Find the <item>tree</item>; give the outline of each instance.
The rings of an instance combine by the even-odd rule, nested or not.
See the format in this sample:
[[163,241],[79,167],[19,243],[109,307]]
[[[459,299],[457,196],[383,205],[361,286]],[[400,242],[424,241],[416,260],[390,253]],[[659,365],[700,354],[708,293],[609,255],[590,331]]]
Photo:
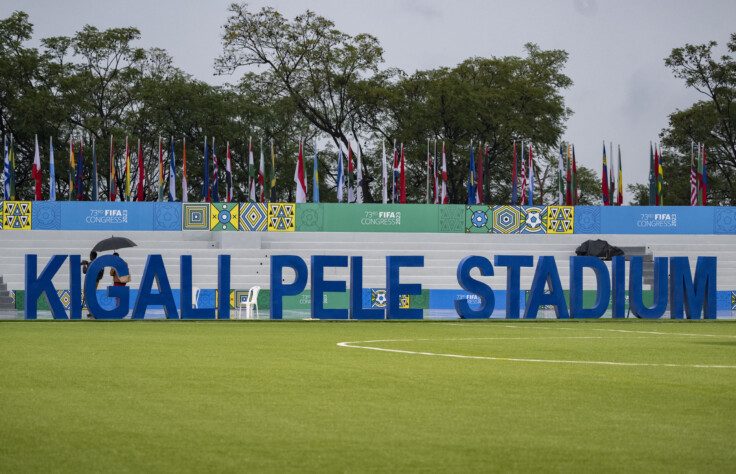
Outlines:
[[684,80],[687,87],[692,87],[706,98],[683,111],[678,110],[670,115],[669,127],[662,131],[663,144],[667,149],[666,158],[672,157],[664,166],[665,180],[664,195],[665,203],[687,205],[690,201],[689,179],[691,155],[691,141],[702,143],[706,146],[707,161],[708,197],[709,204],[720,205],[732,205],[736,200],[736,34],[732,34],[730,40],[726,45],[727,52],[718,59],[714,58],[715,41],[700,45],[687,44],[683,47],[675,48],[665,62],[676,77]]
[[245,76],[248,80],[256,82],[270,90],[272,98],[290,98],[300,113],[312,126],[331,137],[335,144],[340,141],[346,149],[351,137],[360,145],[359,130],[354,129],[356,108],[350,92],[351,84],[368,74],[377,72],[377,66],[382,60],[383,51],[376,38],[367,34],[352,36],[335,29],[332,22],[310,11],[297,16],[291,23],[274,9],[267,6],[255,13],[248,12],[246,4],[235,4],[230,7],[231,14],[224,27],[223,41],[224,47],[223,55],[216,60],[215,67],[219,73],[231,73],[243,66],[263,66],[267,69],[261,74]]

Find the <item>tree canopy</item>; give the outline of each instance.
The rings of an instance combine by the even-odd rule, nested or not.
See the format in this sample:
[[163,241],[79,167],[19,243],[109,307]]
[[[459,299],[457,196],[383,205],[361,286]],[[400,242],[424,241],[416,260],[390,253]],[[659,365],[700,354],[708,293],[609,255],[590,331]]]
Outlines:
[[[215,61],[215,70],[222,75],[243,71],[235,83],[217,87],[197,80],[175,66],[165,50],[137,48],[140,32],[132,26],[101,30],[86,24],[73,36],[43,38],[39,49],[28,46],[34,31],[26,13],[17,12],[0,22],[0,132],[13,138],[19,158],[17,186],[21,197],[32,196],[30,173],[35,134],[46,157],[51,137],[55,141],[57,195],[61,200],[68,191],[68,142],[84,143],[86,194],[92,174],[90,147],[95,144],[101,195],[109,193],[110,142],[112,138],[117,189],[124,188],[125,136],[130,140],[131,168],[137,168],[137,143],[140,139],[146,174],[146,195],[151,198],[156,195],[160,137],[167,157],[172,136],[176,142],[177,161],[181,160],[181,138],[186,138],[189,199],[196,199],[201,189],[204,137],[216,137],[219,169],[223,173],[226,141],[231,149],[236,200],[247,201],[249,143],[252,139],[257,168],[260,152],[265,155],[269,176],[271,142],[275,148],[277,184],[274,193],[277,200],[293,200],[293,176],[299,138],[305,141],[305,158],[313,156],[318,145],[321,200],[336,200],[337,144],[362,154],[363,193],[367,202],[380,200],[382,149],[387,141],[388,167],[392,168],[394,140],[405,146],[408,202],[425,202],[427,139],[431,140],[431,153],[441,155],[443,142],[447,153],[449,202],[465,203],[471,140],[478,157],[478,147],[482,148],[486,203],[509,203],[513,142],[533,145],[537,197],[548,203],[556,202],[557,149],[571,113],[561,93],[573,83],[564,73],[568,53],[527,44],[523,56],[469,58],[456,65],[409,73],[393,68],[383,68],[383,49],[376,38],[368,34],[350,35],[338,30],[333,22],[309,10],[290,21],[270,6],[254,12],[245,4],[231,6],[223,30],[223,53]],[[578,167],[582,189],[595,179],[595,172]],[[596,202],[593,193],[582,198],[581,202]],[[48,179],[44,179],[44,194],[48,196]],[[325,140],[335,145],[324,150]]]

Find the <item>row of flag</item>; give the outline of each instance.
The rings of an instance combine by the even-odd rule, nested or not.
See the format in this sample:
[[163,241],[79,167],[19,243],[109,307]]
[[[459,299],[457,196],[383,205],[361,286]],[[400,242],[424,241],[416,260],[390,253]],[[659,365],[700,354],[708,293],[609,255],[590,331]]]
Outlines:
[[[135,173],[131,166],[131,149],[126,136],[123,189],[118,191],[117,186],[113,136],[110,140],[109,201],[146,201],[143,156],[140,139],[137,144],[137,188],[134,196],[131,186]],[[511,204],[533,205],[535,174],[532,146],[520,143],[520,159],[517,161],[517,144],[514,140],[513,148]],[[338,144],[337,183],[337,201],[343,203],[347,187],[347,202],[363,203],[363,185],[361,149],[357,147],[357,161],[354,166],[353,146],[348,142],[346,174],[342,144]],[[558,204],[570,206],[578,203],[578,185],[576,159],[574,145],[560,144],[557,176]],[[432,154],[428,138],[427,145],[427,175],[425,195],[425,203],[448,204],[446,152],[443,142],[441,167],[438,162],[437,143]],[[273,142],[271,142],[270,197],[267,193],[264,178],[264,153],[261,141],[259,167],[255,169],[253,139],[249,143],[248,182],[248,200],[252,202],[275,201],[275,159]],[[604,205],[623,205],[623,179],[620,144],[618,148],[618,171],[614,174],[613,143],[608,150],[603,142],[601,190]],[[705,146],[693,142],[691,146],[691,205],[707,205],[707,184]],[[221,198],[215,138],[211,142],[211,161],[209,140],[205,137],[204,149],[202,199],[208,202],[219,202]],[[481,144],[477,147],[478,157],[476,168],[475,149],[471,141],[467,187],[469,205],[483,204],[483,162],[488,153],[487,145]],[[83,150],[81,138],[76,145],[70,138],[69,161],[69,200],[85,200],[84,183]],[[406,203],[405,148],[393,141],[393,167],[390,203]],[[663,158],[660,146],[650,146],[649,204],[655,206],[664,205],[662,194],[663,176]],[[5,200],[15,200],[15,155],[13,141],[4,140],[5,162],[3,177]],[[304,166],[303,143],[300,138],[298,159],[294,179],[296,186],[296,202],[307,202],[307,184]],[[177,170],[173,136],[170,142],[168,178],[168,201],[177,201],[176,185]],[[158,200],[164,202],[166,177],[163,140],[159,136],[158,169]],[[37,136],[31,177],[35,180],[35,200],[42,200],[41,164]],[[229,141],[226,146],[225,193],[223,201],[230,202],[234,199],[231,157]],[[382,148],[382,203],[389,202],[388,163],[384,141]],[[92,140],[92,161],[91,200],[99,200],[96,146]],[[182,144],[182,201],[186,202],[188,194],[186,156],[186,139]],[[312,202],[319,202],[318,151],[315,143]],[[50,182],[55,183],[53,139],[50,139]],[[56,201],[56,190],[54,184],[50,188],[49,200]],[[608,156],[612,161],[609,169]]]
[[614,176],[613,149],[613,144],[610,142],[609,154],[611,158],[611,166],[609,171],[608,166],[605,142],[604,140],[603,145],[602,165],[601,186],[602,197],[604,206],[619,206],[623,205],[623,179],[621,159],[621,152],[620,145],[618,145],[618,183],[616,186],[616,180]]

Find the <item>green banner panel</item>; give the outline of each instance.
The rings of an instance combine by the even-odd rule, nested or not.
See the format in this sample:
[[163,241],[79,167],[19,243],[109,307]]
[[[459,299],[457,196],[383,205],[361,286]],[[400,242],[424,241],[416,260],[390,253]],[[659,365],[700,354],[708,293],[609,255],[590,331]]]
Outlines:
[[[296,231],[355,232],[440,232],[440,213],[439,209],[444,206],[420,204],[358,204],[336,203],[321,203],[317,204],[298,204],[296,212]],[[456,226],[456,216],[452,213],[449,217],[449,227]]]

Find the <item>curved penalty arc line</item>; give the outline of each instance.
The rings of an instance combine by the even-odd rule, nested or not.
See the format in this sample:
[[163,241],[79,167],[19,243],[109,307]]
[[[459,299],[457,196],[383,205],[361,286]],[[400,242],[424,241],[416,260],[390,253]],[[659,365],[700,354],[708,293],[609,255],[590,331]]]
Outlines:
[[[717,365],[695,364],[618,362],[608,361],[592,361],[570,360],[544,359],[508,358],[504,357],[484,356],[476,356],[456,354],[426,352],[422,351],[412,351],[400,349],[393,349],[371,346],[361,345],[385,342],[403,342],[430,341],[433,339],[387,339],[385,340],[378,340],[343,342],[337,343],[337,346],[346,348],[361,349],[404,354],[479,360],[505,361],[516,362],[541,363],[572,364],[580,364],[614,366],[645,367],[661,367],[696,368],[736,369],[736,365]],[[502,339],[500,338],[488,338],[491,339]],[[483,338],[472,338],[475,339],[485,339]]]

